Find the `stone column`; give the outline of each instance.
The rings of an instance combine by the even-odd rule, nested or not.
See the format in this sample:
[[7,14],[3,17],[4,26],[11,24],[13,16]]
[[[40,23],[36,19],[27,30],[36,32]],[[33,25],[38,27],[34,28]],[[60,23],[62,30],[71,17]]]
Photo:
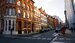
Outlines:
[[5,22],[5,18],[4,20],[4,30],[3,34],[5,34],[5,25],[6,27]]
[[9,20],[7,20],[7,31],[9,31]]

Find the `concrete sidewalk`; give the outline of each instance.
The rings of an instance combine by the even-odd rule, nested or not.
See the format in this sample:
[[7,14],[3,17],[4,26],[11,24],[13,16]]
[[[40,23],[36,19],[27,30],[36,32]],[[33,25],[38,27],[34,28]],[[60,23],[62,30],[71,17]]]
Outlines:
[[[32,36],[38,34],[42,34],[39,32],[40,33],[36,32],[32,32],[32,33],[21,34],[11,35],[12,34],[8,35],[4,34],[0,34],[0,37],[12,38],[16,38],[27,37]],[[43,31],[42,33],[44,33]],[[49,31],[48,30],[48,32],[49,32]]]
[[32,33],[22,34],[12,35],[0,34],[0,37],[9,38],[16,38],[27,37],[38,34],[40,33],[34,32],[36,33]]

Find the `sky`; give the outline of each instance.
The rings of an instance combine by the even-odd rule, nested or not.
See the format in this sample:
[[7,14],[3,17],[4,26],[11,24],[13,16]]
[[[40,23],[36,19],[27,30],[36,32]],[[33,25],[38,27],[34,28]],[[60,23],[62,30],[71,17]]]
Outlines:
[[65,6],[64,8],[65,4],[64,6],[64,0],[32,0],[36,3],[34,5],[38,7],[36,8],[38,8],[42,7],[46,12],[48,15],[55,16],[53,15],[59,16],[60,19],[64,22],[65,22],[65,17],[64,12]]

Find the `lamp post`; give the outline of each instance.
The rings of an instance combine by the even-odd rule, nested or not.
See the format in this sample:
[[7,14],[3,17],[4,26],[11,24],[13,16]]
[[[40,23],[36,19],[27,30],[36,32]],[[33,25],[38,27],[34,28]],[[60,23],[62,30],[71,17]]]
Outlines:
[[67,27],[69,28],[69,24],[67,19],[66,10],[64,12],[65,16],[65,20],[66,26]]

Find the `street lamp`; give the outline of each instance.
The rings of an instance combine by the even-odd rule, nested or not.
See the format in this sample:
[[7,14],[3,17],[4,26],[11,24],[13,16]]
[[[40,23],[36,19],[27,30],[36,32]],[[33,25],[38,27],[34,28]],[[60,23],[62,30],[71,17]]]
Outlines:
[[66,26],[67,27],[69,28],[69,24],[67,19],[66,10],[64,12],[65,16],[65,20]]

